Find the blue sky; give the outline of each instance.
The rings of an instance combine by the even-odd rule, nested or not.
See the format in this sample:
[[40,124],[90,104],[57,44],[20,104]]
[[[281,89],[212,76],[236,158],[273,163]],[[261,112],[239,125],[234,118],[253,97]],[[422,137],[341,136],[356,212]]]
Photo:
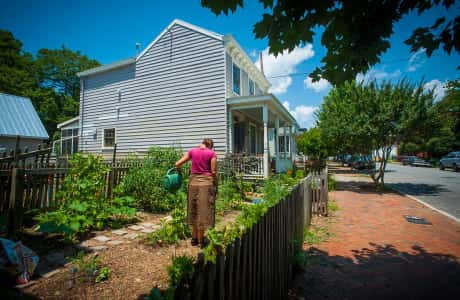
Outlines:
[[[269,79],[273,84],[273,91],[289,108],[302,126],[310,127],[313,123],[313,112],[320,105],[330,86],[327,82],[313,83],[304,75],[270,78],[274,76],[295,73],[309,73],[318,65],[326,50],[319,44],[320,36],[316,36],[313,45],[304,45],[290,53],[275,58],[267,55],[267,40],[256,40],[252,32],[253,24],[261,18],[263,7],[256,1],[246,1],[246,7],[229,16],[216,16],[209,10],[201,7],[199,0],[176,1],[134,1],[114,0],[110,1],[86,0],[71,0],[67,1],[53,0],[46,1],[20,0],[8,1],[0,0],[0,28],[9,30],[23,42],[24,49],[34,55],[41,48],[58,48],[62,45],[80,51],[104,64],[134,56],[136,42],[141,43],[142,47],[147,46],[173,19],[177,18],[222,34],[231,33],[253,58],[255,63],[260,52],[264,52],[264,68]],[[381,58],[382,63],[375,66],[366,74],[359,78],[394,79],[405,77],[417,82],[423,78],[429,87],[439,86],[436,91],[440,98],[443,93],[442,82],[460,77],[456,67],[460,65],[460,57],[457,53],[450,56],[441,51],[436,51],[432,57],[428,59],[422,50],[416,54],[411,54],[408,47],[402,42],[409,37],[413,29],[419,26],[432,24],[438,16],[446,15],[451,17],[459,14],[458,1],[456,7],[448,11],[440,7],[432,9],[421,16],[409,15],[396,25],[391,40],[392,47]]]

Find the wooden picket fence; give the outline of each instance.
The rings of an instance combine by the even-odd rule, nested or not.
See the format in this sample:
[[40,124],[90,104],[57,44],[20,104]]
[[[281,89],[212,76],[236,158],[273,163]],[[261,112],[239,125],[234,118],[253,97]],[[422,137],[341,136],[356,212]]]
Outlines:
[[248,232],[218,253],[215,264],[211,263],[204,264],[204,259],[202,253],[198,257],[195,270],[191,282],[183,282],[176,288],[175,299],[202,299],[206,300],[223,299],[283,299],[287,298],[288,285],[293,275],[293,257],[302,245],[304,229],[310,222],[316,203],[327,201],[327,197],[317,198],[320,194],[315,190],[323,188],[311,183],[317,176],[325,181],[325,189],[322,189],[322,193],[327,193],[327,168],[317,174],[311,174],[294,188],[289,195],[272,207],[268,211]]

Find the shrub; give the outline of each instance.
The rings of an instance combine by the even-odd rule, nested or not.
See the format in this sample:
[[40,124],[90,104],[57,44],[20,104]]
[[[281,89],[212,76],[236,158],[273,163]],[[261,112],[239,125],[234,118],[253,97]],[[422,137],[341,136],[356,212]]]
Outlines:
[[38,229],[43,232],[54,233],[62,233],[67,240],[73,240],[78,233],[83,233],[92,229],[101,229],[115,221],[119,223],[121,219],[125,219],[134,216],[136,210],[132,207],[134,199],[130,197],[117,197],[111,201],[106,198],[104,189],[105,185],[105,178],[106,174],[109,170],[103,162],[102,158],[92,155],[85,156],[76,153],[70,161],[71,165],[70,173],[64,179],[62,188],[57,195],[57,199],[60,199],[61,204],[55,211],[47,212],[40,214],[35,218],[39,223]]
[[[179,198],[174,194],[168,193],[163,189],[162,180],[168,169],[172,168],[177,160],[182,156],[182,152],[173,148],[169,148],[151,147],[148,151],[147,156],[142,160],[135,156],[131,156],[127,159],[134,164],[142,166],[131,168],[124,179],[116,190],[116,195],[130,195],[134,197],[138,206],[144,209],[155,212],[163,212],[168,211],[177,206]],[[183,175],[187,175],[185,171]]]
[[71,261],[73,265],[71,269],[72,273],[78,278],[80,282],[94,282],[98,283],[108,279],[110,274],[109,268],[105,267],[101,267],[100,256],[91,256],[87,257],[83,251],[80,251],[75,258],[74,257]]
[[160,229],[151,233],[147,235],[146,239],[147,243],[160,246],[173,244],[180,240],[180,239],[184,239],[190,236],[190,230],[186,222],[186,212],[184,208],[177,208],[173,210],[172,219],[169,223],[163,220]]

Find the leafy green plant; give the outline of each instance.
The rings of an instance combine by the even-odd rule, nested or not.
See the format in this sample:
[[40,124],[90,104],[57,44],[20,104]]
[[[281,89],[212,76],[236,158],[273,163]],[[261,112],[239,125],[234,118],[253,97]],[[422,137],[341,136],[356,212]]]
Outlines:
[[110,270],[106,267],[101,267],[100,256],[85,256],[85,252],[80,251],[75,258],[70,261],[74,265],[71,269],[72,273],[79,278],[80,282],[94,282],[98,283],[105,280],[109,278]]
[[109,170],[103,162],[102,157],[98,157],[93,155],[84,156],[76,153],[70,161],[71,165],[70,171],[64,180],[61,190],[58,192],[57,197],[61,202],[60,206],[54,211],[47,212],[40,214],[34,218],[39,222],[38,230],[50,233],[59,233],[63,234],[65,239],[70,241],[74,240],[77,234],[86,232],[92,229],[101,229],[113,222],[118,222],[126,218],[132,218],[135,213],[135,209],[131,207],[134,201],[133,197],[117,197],[111,201],[105,197],[104,191],[106,174]]
[[171,286],[177,287],[183,280],[191,280],[194,272],[194,258],[186,255],[178,256],[173,258],[172,263],[167,269],[169,280],[170,287]]
[[96,283],[98,283],[104,281],[108,279],[110,275],[110,269],[106,267],[102,267],[99,271],[97,276],[96,279]]
[[207,231],[207,236],[209,243],[204,249],[205,262],[210,262],[215,263],[216,256],[219,251],[224,249],[226,245],[230,244],[236,237],[240,237],[257,223],[262,216],[265,215],[269,207],[275,205],[283,198],[289,194],[289,190],[301,179],[283,174],[275,176],[269,179],[265,180],[262,190],[264,194],[264,199],[257,203],[242,206],[241,212],[237,217],[234,222],[218,229],[212,228]]
[[338,204],[334,201],[333,201],[330,199],[329,198],[328,205],[328,211],[333,212],[335,212],[339,210],[339,208]]
[[181,208],[177,208],[173,210],[172,216],[172,220],[170,222],[162,221],[160,229],[151,233],[147,235],[146,240],[148,244],[161,246],[166,245],[174,244],[181,239],[184,239],[190,236],[190,229],[186,222],[186,213],[185,209]]
[[332,191],[336,190],[336,185],[337,187],[336,181],[333,175],[332,174],[328,174],[328,191]]
[[[150,147],[146,156],[143,160],[134,155],[129,156],[127,159],[131,165],[138,165],[138,167],[130,168],[129,172],[115,191],[117,195],[129,195],[135,197],[137,206],[150,211],[159,212],[163,212],[168,211],[177,206],[180,199],[176,194],[172,194],[167,192],[163,189],[162,180],[168,169],[172,168],[177,160],[182,156],[182,152],[178,149],[170,148]],[[183,175],[187,175],[187,172],[183,172]],[[187,186],[185,181],[183,186]]]

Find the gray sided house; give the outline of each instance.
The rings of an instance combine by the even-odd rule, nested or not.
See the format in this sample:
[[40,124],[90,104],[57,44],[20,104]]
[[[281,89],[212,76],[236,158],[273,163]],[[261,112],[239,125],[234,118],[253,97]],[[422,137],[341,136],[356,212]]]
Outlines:
[[0,93],[0,154],[4,152],[10,152],[11,150],[15,150],[17,136],[19,136],[19,145],[20,149],[36,150],[40,144],[49,139],[49,136],[29,98],[12,95],[8,94]]
[[[186,150],[197,145],[205,136],[215,140],[215,149],[221,157],[226,153],[239,153],[251,156],[260,163],[260,172],[254,176],[268,176],[270,166],[281,172],[289,167],[294,159],[295,147],[292,138],[280,139],[279,135],[289,136],[298,129],[297,122],[276,97],[269,93],[270,84],[241,47],[231,35],[221,35],[176,19],[136,57],[78,73],[81,80],[80,113],[78,121],[79,137],[79,150],[111,156],[115,142],[117,146],[117,153],[143,152],[153,145],[166,147],[175,146]],[[279,148],[282,140],[283,149]]]

